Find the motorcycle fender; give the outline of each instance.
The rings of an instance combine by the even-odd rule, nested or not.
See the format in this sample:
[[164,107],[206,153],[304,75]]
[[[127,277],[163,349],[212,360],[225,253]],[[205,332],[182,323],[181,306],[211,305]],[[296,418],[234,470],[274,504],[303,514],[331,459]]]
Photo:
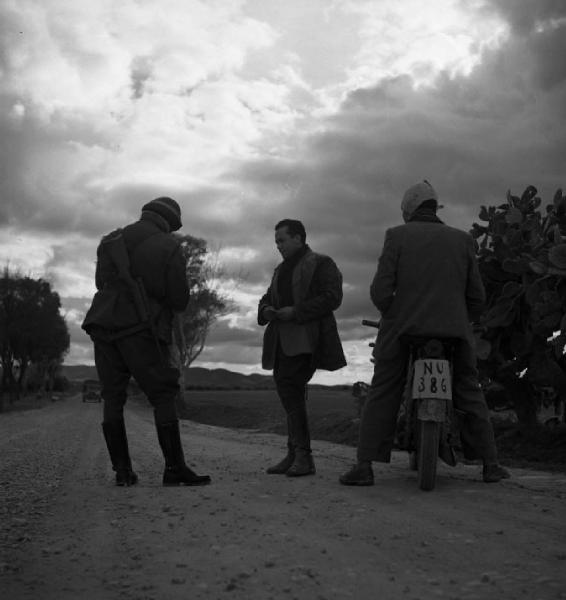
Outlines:
[[420,400],[418,410],[417,418],[422,421],[444,422],[446,419],[446,400],[437,398],[425,398]]

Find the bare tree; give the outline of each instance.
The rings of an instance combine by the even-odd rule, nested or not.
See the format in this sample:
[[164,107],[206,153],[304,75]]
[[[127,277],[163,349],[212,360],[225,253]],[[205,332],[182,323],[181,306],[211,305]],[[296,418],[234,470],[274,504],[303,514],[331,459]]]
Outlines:
[[187,235],[178,236],[187,265],[186,274],[190,289],[190,300],[184,312],[176,314],[174,332],[174,355],[181,372],[181,389],[185,390],[184,370],[192,364],[203,351],[207,337],[212,327],[219,317],[227,312],[231,306],[231,301],[229,295],[221,289],[221,281],[226,275],[219,263],[217,250],[212,252],[208,249],[206,240]]

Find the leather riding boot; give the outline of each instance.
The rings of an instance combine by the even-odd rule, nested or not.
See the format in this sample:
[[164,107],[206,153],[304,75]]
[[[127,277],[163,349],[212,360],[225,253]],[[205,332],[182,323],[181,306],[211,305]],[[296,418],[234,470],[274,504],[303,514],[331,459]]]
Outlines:
[[163,486],[175,486],[182,485],[193,486],[210,484],[211,478],[207,475],[198,475],[194,472],[186,465],[183,452],[178,421],[163,423],[156,423],[158,438],[165,460],[165,470],[163,476]]
[[307,413],[304,405],[288,413],[288,418],[289,436],[295,450],[295,456],[292,464],[286,472],[286,475],[292,477],[315,474],[315,467],[311,452],[310,439],[310,434]]
[[117,421],[108,421],[102,423],[103,432],[107,447],[111,460],[113,469],[116,473],[115,480],[117,486],[128,486],[135,485],[138,481],[138,476],[132,469],[124,420]]
[[292,464],[286,472],[287,477],[295,477],[315,474],[316,471],[311,452],[312,451],[298,448],[295,451],[295,459]]
[[271,467],[267,468],[266,473],[269,474],[285,474],[290,467],[293,463],[295,459],[295,450],[290,439],[289,438],[287,446],[288,448],[287,454],[281,461]]
[[295,458],[295,452],[294,443],[291,436],[292,431],[291,424],[289,417],[287,417],[287,429],[288,433],[287,446],[287,454],[282,460],[266,469],[266,474],[285,474],[290,467],[293,463]]

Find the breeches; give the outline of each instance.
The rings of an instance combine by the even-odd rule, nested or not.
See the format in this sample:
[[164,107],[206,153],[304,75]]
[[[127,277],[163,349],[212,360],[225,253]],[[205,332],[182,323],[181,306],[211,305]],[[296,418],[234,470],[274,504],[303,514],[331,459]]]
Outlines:
[[[408,357],[408,350],[404,349],[399,355],[392,359],[385,360],[377,358],[373,377],[367,399],[362,413],[357,454],[360,461],[389,462],[395,435],[397,419],[406,380]],[[465,413],[460,430],[462,444],[466,458],[481,458],[487,462],[497,462],[497,454],[492,426],[487,405],[479,384],[473,351],[468,345],[462,344],[456,349],[453,364],[453,402],[455,408]]]
[[306,407],[306,387],[315,372],[312,362],[312,354],[302,354],[295,356],[285,356],[279,347],[277,354],[274,371],[274,379],[279,397],[287,416],[288,434],[288,446],[310,451],[310,437]]
[[155,423],[163,423],[177,420],[175,401],[180,389],[178,369],[170,366],[167,345],[160,344],[161,353],[157,346],[157,343],[149,331],[145,331],[112,341],[94,338],[95,362],[102,388],[102,396],[104,400],[104,422],[123,420],[123,410],[127,396],[127,389],[130,377],[134,378],[154,409]]

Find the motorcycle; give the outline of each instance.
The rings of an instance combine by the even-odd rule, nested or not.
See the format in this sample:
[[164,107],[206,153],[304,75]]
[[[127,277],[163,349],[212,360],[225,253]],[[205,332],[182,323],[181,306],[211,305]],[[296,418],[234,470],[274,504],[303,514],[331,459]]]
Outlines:
[[[417,472],[418,487],[427,492],[435,488],[436,480],[438,457],[451,466],[457,463],[455,451],[459,437],[457,423],[457,416],[452,402],[453,358],[457,339],[418,336],[405,336],[400,337],[400,342],[408,348],[407,376],[397,426],[397,439],[399,447],[409,452],[409,467]],[[379,322],[363,320],[363,325],[379,328]]]

